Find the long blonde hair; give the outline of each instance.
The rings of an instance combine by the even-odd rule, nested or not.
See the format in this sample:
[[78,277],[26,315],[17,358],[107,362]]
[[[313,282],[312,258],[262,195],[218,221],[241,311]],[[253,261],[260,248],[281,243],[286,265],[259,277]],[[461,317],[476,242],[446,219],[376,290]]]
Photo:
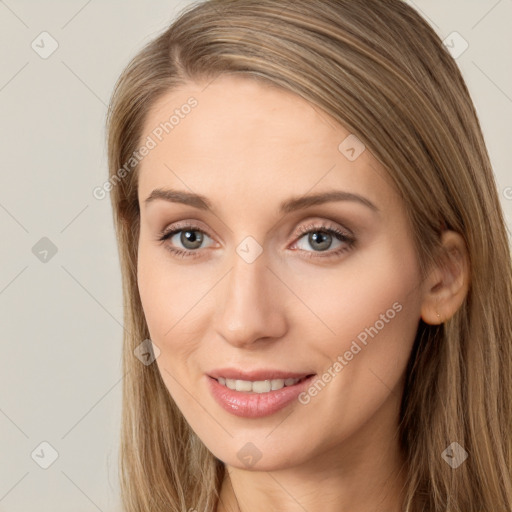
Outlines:
[[[178,85],[231,73],[273,84],[297,94],[324,111],[357,136],[386,169],[402,198],[414,230],[415,245],[423,273],[437,258],[442,227],[461,233],[466,243],[471,267],[470,291],[457,313],[440,327],[420,323],[407,371],[400,415],[400,441],[409,469],[403,510],[407,512],[512,512],[512,267],[507,232],[488,154],[475,109],[458,67],[432,28],[410,7],[400,0],[212,0],[189,5],[170,27],[144,47],[122,72],[113,92],[107,121],[108,135],[109,184],[123,280],[125,327],[123,361],[125,371],[120,459],[121,491],[125,512],[215,512],[225,469],[193,432],[168,393],[156,364],[144,365],[134,356],[134,348],[149,336],[138,291],[136,270],[139,227],[139,208],[137,196],[137,164],[127,171],[126,164],[140,146],[145,115],[156,100]],[[470,454],[466,462],[453,470],[443,459],[441,453],[455,440]]]

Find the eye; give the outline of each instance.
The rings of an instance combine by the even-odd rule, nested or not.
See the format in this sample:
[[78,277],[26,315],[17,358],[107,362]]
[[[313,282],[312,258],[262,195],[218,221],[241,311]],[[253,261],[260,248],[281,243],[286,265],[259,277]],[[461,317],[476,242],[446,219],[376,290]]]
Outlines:
[[[342,230],[336,226],[321,224],[310,224],[305,226],[301,226],[294,235],[300,238],[293,244],[296,246],[309,257],[335,257],[353,248],[356,239],[348,232]],[[166,249],[176,256],[181,258],[192,257],[192,258],[200,256],[200,249],[206,237],[211,239],[203,230],[196,226],[191,224],[182,224],[178,225],[174,225],[172,229],[161,232],[157,240],[160,242],[172,242],[165,244]],[[328,251],[334,242],[339,244],[337,249]],[[308,244],[314,251],[309,251],[304,245]],[[183,248],[178,247],[180,243]],[[303,238],[305,243],[302,243]]]
[[[296,236],[300,236],[299,240],[294,244],[302,251],[308,253],[307,257],[330,257],[339,255],[353,248],[355,242],[355,238],[350,233],[346,232],[335,226],[327,225],[320,225],[310,224],[310,225],[300,227]],[[334,243],[338,242],[338,248],[334,250],[328,251]],[[313,251],[309,251],[304,246],[308,245],[313,248]],[[317,254],[324,252],[327,254]]]
[[[173,244],[166,244],[166,247],[170,252],[179,257],[195,257],[199,255],[197,249],[201,247],[205,237],[210,238],[205,232],[196,226],[188,224],[177,226],[170,230],[164,230],[159,236],[158,241],[163,242],[169,240]],[[183,249],[177,248],[175,244],[180,244],[185,248]]]

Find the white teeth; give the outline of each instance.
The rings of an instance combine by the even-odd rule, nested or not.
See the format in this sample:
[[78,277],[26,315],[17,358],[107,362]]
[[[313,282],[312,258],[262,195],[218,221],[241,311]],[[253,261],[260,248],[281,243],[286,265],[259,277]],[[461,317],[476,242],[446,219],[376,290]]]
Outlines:
[[284,388],[285,383],[284,379],[276,379],[270,381],[271,383],[271,389],[274,390],[281,389],[283,386]]
[[249,386],[252,388],[248,391],[252,391],[256,393],[263,393],[271,391],[271,381],[267,380],[263,381],[257,381],[253,383]]
[[252,384],[250,381],[236,380],[235,383],[235,389],[238,391],[252,391]]
[[221,384],[233,390],[246,392],[265,393],[274,390],[279,390],[286,386],[291,386],[296,384],[301,378],[276,379],[260,381],[249,381],[230,379],[220,377],[216,380]]

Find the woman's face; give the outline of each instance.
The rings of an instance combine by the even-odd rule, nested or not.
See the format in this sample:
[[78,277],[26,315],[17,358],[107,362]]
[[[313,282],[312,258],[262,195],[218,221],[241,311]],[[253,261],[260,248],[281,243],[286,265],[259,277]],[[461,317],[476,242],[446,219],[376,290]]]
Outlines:
[[[216,457],[233,466],[266,470],[295,466],[335,453],[346,461],[390,438],[396,429],[404,374],[420,317],[422,286],[411,234],[402,203],[381,166],[356,138],[324,113],[296,95],[246,78],[223,76],[208,84],[189,84],[162,97],[149,112],[142,140],[148,149],[142,161],[138,185],[141,220],[138,253],[138,284],[151,339],[161,352],[155,361],[170,394],[194,431]],[[281,389],[286,374],[313,377]],[[339,194],[326,201],[307,199],[328,193]],[[230,390],[223,384],[222,376],[231,379],[225,383],[253,392]],[[274,381],[253,386],[247,381]],[[164,234],[175,231],[162,242]]]

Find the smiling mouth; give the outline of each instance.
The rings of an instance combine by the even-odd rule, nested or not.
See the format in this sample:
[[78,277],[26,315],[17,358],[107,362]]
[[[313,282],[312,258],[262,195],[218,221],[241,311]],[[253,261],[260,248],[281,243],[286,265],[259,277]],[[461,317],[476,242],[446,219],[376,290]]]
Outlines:
[[216,378],[217,382],[223,386],[234,391],[240,391],[242,392],[259,394],[282,389],[286,387],[290,387],[295,385],[312,376],[313,374],[298,378],[276,379],[271,379],[255,381],[251,381],[234,379],[229,379],[222,377]]

